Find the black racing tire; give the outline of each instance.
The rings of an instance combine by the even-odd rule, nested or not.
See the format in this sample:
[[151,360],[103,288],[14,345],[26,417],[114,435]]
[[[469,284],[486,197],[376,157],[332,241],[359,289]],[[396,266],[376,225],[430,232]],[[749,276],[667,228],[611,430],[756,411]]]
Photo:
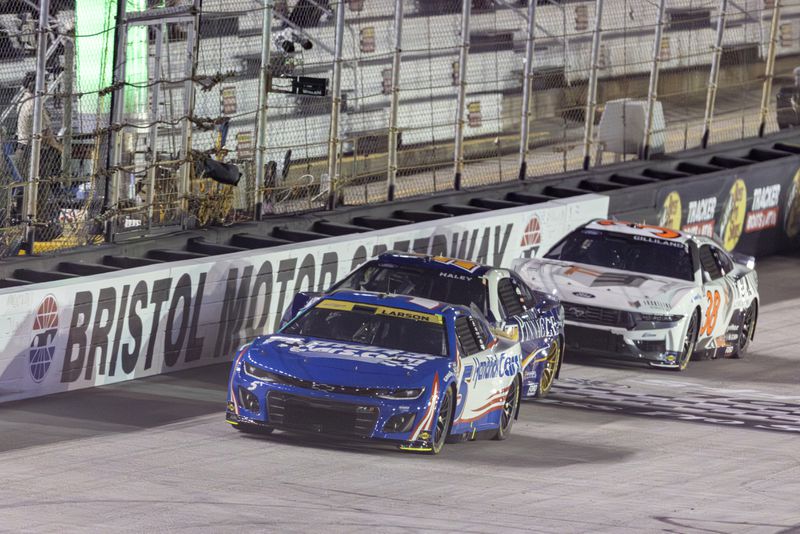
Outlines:
[[498,440],[503,440],[507,439],[511,432],[516,417],[520,402],[521,391],[520,378],[516,376],[510,387],[504,403],[503,408],[501,413],[500,424],[493,439]]
[[266,426],[256,425],[245,423],[240,423],[233,425],[236,430],[243,433],[250,434],[255,434],[268,435],[275,431],[273,427]]
[[671,369],[677,371],[684,371],[693,357],[697,359],[695,350],[699,336],[700,322],[700,314],[696,311],[692,316],[688,324],[681,353],[678,359],[677,365]]
[[443,397],[438,409],[431,449],[428,453],[435,455],[440,453],[444,446],[451,429],[454,410],[453,396],[453,392],[452,388],[448,387]]
[[550,392],[557,376],[563,357],[563,350],[559,339],[556,339],[549,349],[543,368],[542,375],[537,386],[536,398],[543,398]]
[[744,316],[741,322],[737,341],[737,345],[731,357],[734,358],[744,358],[754,335],[757,322],[758,308],[755,299],[744,312]]

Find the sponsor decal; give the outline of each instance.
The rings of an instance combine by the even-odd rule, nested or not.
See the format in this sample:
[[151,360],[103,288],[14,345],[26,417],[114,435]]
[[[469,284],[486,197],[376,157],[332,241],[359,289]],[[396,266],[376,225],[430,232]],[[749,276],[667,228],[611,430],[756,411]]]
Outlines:
[[781,187],[779,183],[764,187],[758,187],[753,190],[753,198],[751,206],[751,210],[747,213],[744,231],[750,233],[777,226],[778,222],[780,197]]
[[591,294],[592,293],[580,292],[573,292],[572,294],[575,296],[582,298],[587,298],[591,299],[595,298],[595,295]]
[[382,365],[388,367],[400,368],[412,371],[424,363],[434,360],[444,358],[436,356],[406,352],[400,350],[330,341],[318,340],[294,340],[287,342],[286,338],[269,338],[264,341],[263,345],[274,345],[279,348],[286,349],[294,353],[312,353],[316,356],[350,360]]
[[417,312],[400,308],[383,306],[375,306],[356,302],[342,301],[331,299],[325,299],[319,303],[316,307],[322,309],[327,309],[345,311],[354,311],[354,307],[360,313],[370,312],[376,315],[383,315],[405,319],[427,322],[438,324],[442,324],[442,316],[434,314],[430,314],[422,312]]
[[33,335],[29,351],[28,366],[31,377],[37,383],[42,381],[48,372],[54,357],[56,335],[58,331],[58,305],[53,295],[47,295],[40,304],[35,312],[32,330]]
[[672,191],[667,196],[664,201],[661,212],[659,216],[659,226],[674,230],[681,230],[682,211],[682,207],[680,195],[677,191]]
[[720,221],[720,230],[719,234],[723,245],[726,250],[731,251],[736,247],[742,234],[745,220],[747,197],[747,189],[744,180],[738,178],[731,187]]
[[696,200],[690,201],[687,208],[686,221],[681,230],[693,234],[711,237],[714,235],[715,219],[715,213],[717,202],[717,198],[714,196]]
[[789,238],[793,239],[800,235],[800,168],[793,177],[785,202],[788,208],[786,209],[784,221],[784,228],[786,233]]
[[550,337],[556,337],[559,333],[559,324],[557,319],[552,316],[547,316],[534,319],[530,319],[522,317],[514,317],[515,321],[518,323],[522,339],[526,340]]
[[[131,374],[139,363],[140,358],[144,358],[144,369],[151,369],[156,354],[163,354],[163,368],[173,368],[179,361],[188,362],[199,359],[203,348],[204,338],[200,336],[199,315],[204,296],[206,273],[201,273],[196,281],[187,272],[173,282],[173,278],[159,279],[149,283],[143,279],[135,284],[124,284],[121,288],[111,286],[95,290],[78,291],[75,295],[63,362],[61,383],[76,382],[83,374],[84,380],[93,380],[95,371],[98,375],[114,376],[119,369],[125,374]],[[163,337],[158,335],[160,329],[164,331]],[[237,341],[228,353],[232,353]],[[166,313],[161,313],[166,304]],[[155,346],[160,338],[160,347]]]
[[493,355],[484,360],[477,362],[475,375],[473,381],[473,387],[475,387],[479,381],[501,377],[510,377],[514,376],[519,372],[520,366],[520,354],[501,354],[499,355]]
[[533,215],[528,222],[524,230],[520,246],[523,249],[522,256],[528,258],[535,257],[540,247],[542,238],[542,226],[538,216]]
[[475,272],[481,266],[480,264],[465,260],[446,257],[440,256],[434,256],[431,260],[441,263],[454,266],[464,270],[468,272]]

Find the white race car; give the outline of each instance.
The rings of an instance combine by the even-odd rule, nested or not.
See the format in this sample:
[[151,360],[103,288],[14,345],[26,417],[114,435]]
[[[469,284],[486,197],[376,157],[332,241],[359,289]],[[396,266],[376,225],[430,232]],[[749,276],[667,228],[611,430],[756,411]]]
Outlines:
[[636,360],[658,367],[684,370],[691,358],[742,357],[754,335],[758,312],[758,285],[752,257],[727,252],[713,240],[659,227],[608,220],[595,220],[569,234],[540,259],[516,259],[513,267],[532,288],[551,293],[561,299],[565,312],[566,350],[589,355]]

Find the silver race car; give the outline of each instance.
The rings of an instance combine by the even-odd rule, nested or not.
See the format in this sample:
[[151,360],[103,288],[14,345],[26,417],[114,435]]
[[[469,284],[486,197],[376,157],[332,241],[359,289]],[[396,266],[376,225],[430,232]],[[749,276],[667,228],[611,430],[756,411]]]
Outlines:
[[516,259],[513,267],[532,288],[552,293],[561,300],[565,311],[565,334],[567,351],[605,357],[638,360],[657,367],[684,370],[692,358],[742,357],[754,336],[759,302],[757,277],[752,257],[729,253],[713,240],[659,227],[609,220],[595,220],[569,234],[540,259]]

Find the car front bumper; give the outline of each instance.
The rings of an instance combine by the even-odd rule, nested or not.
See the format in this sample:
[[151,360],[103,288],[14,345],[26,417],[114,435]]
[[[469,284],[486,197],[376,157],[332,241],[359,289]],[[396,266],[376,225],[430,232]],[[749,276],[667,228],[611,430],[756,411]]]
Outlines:
[[649,330],[643,331],[595,326],[567,321],[565,327],[565,339],[567,354],[574,353],[589,356],[640,362],[659,367],[673,368],[679,366],[680,344],[676,341],[673,329]]
[[[338,439],[379,440],[399,444],[403,449],[416,450],[430,450],[435,417],[428,415],[439,406],[431,406],[430,388],[417,400],[389,400],[366,396],[344,395],[261,381],[239,371],[233,371],[229,386],[226,420],[233,425],[244,424],[259,427],[330,436]],[[412,420],[399,432],[387,431],[396,416]]]

